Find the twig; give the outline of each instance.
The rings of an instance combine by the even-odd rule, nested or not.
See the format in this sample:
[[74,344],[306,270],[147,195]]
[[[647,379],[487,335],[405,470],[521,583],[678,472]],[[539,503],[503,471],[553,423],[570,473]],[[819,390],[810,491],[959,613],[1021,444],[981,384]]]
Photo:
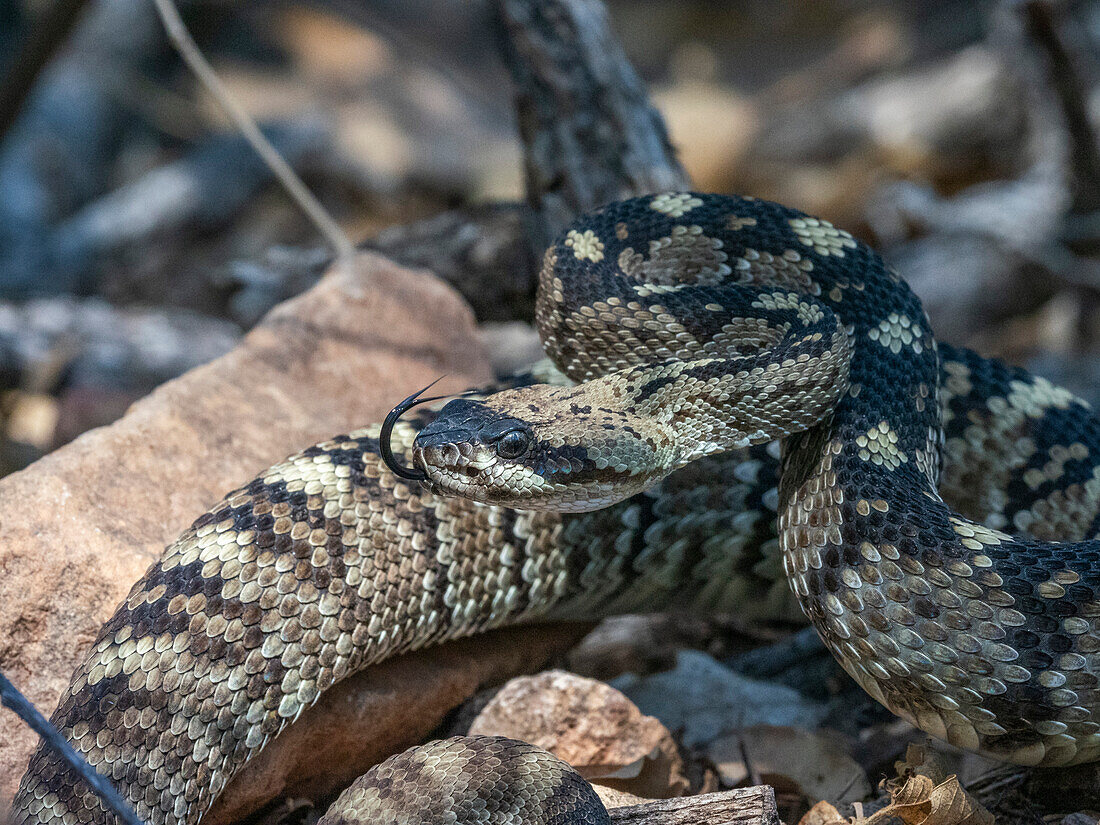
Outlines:
[[0,140],[4,136],[18,117],[42,70],[66,39],[87,0],[57,0],[51,7],[40,15],[40,19],[32,21],[32,28],[18,52],[7,61],[7,75],[0,86]]
[[262,133],[255,122],[232,96],[203,55],[184,24],[172,0],[153,0],[170,39],[178,50],[182,58],[206,89],[226,112],[298,206],[302,209],[334,249],[339,263],[349,262],[356,255],[353,243]]
[[754,763],[750,757],[747,745],[741,731],[737,733],[737,742],[742,761],[745,766],[748,777],[751,783],[755,786],[761,785],[762,783],[760,775]]
[[72,746],[64,737],[21,693],[0,671],[0,704],[12,711],[39,735],[87,785],[98,797],[106,809],[126,825],[145,825],[106,777],[98,773]]

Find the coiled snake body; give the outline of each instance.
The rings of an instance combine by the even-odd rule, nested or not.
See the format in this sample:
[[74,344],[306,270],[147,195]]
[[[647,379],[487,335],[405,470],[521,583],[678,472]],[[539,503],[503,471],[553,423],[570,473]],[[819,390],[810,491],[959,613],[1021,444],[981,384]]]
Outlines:
[[[426,484],[399,477],[380,459],[377,427],[337,437],[277,465],[203,515],[136,584],[75,674],[53,720],[150,823],[195,823],[239,768],[334,682],[384,657],[509,623],[678,607],[790,614],[783,567],[799,603],[843,667],[875,698],[928,732],[968,749],[1025,764],[1064,764],[1100,758],[1100,545],[1088,539],[1100,530],[1100,424],[1083,403],[1039,378],[934,341],[917,299],[871,250],[827,223],[766,201],[671,192],[612,205],[579,220],[546,254],[537,318],[549,355],[573,379],[596,379],[589,389],[538,386],[451,404],[423,430],[398,422],[392,442]],[[13,807],[16,823],[109,822],[97,800],[46,750],[34,755]],[[407,782],[471,775],[500,757],[498,744],[464,740],[399,764]],[[591,811],[562,813],[582,792],[525,793],[544,772],[493,770],[492,781],[511,788],[501,821],[541,799],[532,821],[604,821]],[[401,795],[392,767],[348,791],[382,817]],[[787,433],[781,467],[775,445],[747,447]],[[576,788],[561,772],[552,788]]]

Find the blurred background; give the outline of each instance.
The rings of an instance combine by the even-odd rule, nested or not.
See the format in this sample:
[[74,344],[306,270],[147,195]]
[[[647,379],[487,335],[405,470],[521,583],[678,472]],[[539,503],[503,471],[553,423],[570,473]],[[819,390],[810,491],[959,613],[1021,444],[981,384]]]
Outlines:
[[[939,337],[1023,364],[1094,401],[1100,400],[1100,318],[1094,310],[1100,290],[1100,171],[1093,129],[1100,115],[1100,4],[877,0],[611,0],[613,26],[650,90],[697,189],[768,197],[829,218],[880,248],[923,297]],[[110,422],[159,383],[224,352],[274,304],[310,286],[330,257],[313,230],[177,58],[149,0],[0,0],[0,473],[12,472],[90,428]],[[522,160],[511,91],[488,8],[467,0],[320,0],[300,2],[181,2],[182,15],[225,82],[355,241],[392,251],[409,227],[451,209],[524,199]],[[531,352],[529,279],[519,277],[509,300],[473,303],[491,341],[518,340]]]

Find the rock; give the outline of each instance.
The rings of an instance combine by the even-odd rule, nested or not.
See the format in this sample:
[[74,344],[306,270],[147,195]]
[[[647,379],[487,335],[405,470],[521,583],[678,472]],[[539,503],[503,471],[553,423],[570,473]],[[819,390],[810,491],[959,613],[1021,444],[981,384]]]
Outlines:
[[505,375],[521,372],[545,356],[538,334],[531,324],[519,321],[493,322],[482,323],[478,331],[483,345],[487,351],[494,374]]
[[673,634],[668,616],[661,614],[633,614],[606,618],[574,648],[568,654],[567,662],[571,669],[585,676],[607,680],[625,673],[644,674],[674,668],[676,660],[678,639]]
[[623,792],[650,799],[682,795],[689,786],[676,745],[669,731],[655,718],[643,715],[636,706],[618,691],[603,683],[558,670],[517,678],[506,684],[480,713],[471,727],[470,734],[501,735],[529,742],[550,751],[573,766],[586,779]]
[[[129,588],[168,543],[223,494],[285,456],[336,433],[380,419],[396,400],[447,372],[446,391],[488,379],[488,373],[470,313],[453,292],[428,273],[404,269],[374,254],[359,256],[353,273],[330,273],[311,291],[274,309],[233,351],[164,385],[137,403],[117,423],[88,433],[22,471],[0,480],[0,499],[6,503],[0,527],[0,669],[44,711],[51,711],[80,657]],[[10,800],[36,739],[12,714],[0,709],[0,797]],[[430,676],[454,687],[450,694],[438,687],[427,692],[452,701],[470,661],[462,656],[462,667],[447,659],[416,678],[417,691],[427,689]]]
[[[763,783],[783,788],[792,781],[810,802],[827,800],[836,804],[864,799],[871,794],[872,788],[863,769],[847,752],[842,742],[823,733],[782,726],[758,725],[718,739],[708,745],[704,753],[715,763],[724,786],[737,786],[749,779],[752,772]],[[752,769],[745,762],[746,756]]]
[[684,650],[679,653],[675,670],[643,677],[628,675],[615,680],[612,684],[638,705],[642,712],[654,715],[671,729],[681,731],[683,745],[690,747],[709,743],[725,733],[731,733],[756,724],[767,724],[814,728],[827,713],[827,706],[808,700],[796,691],[781,685],[746,678],[725,667],[706,654],[696,651]]

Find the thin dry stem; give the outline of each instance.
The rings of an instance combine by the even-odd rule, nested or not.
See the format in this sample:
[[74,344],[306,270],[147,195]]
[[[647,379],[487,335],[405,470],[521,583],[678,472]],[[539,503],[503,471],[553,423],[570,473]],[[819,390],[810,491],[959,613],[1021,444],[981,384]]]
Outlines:
[[199,49],[182,20],[173,0],[153,0],[170,39],[188,66],[207,90],[213,96],[270,169],[278,181],[334,249],[339,264],[350,262],[355,254],[355,246],[336,222],[309,190],[300,178],[263,134],[255,122],[230,93]]

